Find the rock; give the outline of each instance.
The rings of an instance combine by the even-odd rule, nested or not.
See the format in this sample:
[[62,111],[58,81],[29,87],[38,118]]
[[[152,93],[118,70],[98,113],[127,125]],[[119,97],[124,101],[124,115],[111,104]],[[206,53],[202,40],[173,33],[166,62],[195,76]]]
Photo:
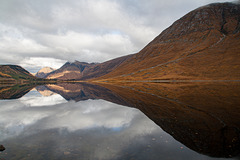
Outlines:
[[64,155],[70,155],[71,153],[67,151],[66,152],[65,150]]
[[4,151],[5,149],[6,148],[2,145],[0,145],[0,151]]

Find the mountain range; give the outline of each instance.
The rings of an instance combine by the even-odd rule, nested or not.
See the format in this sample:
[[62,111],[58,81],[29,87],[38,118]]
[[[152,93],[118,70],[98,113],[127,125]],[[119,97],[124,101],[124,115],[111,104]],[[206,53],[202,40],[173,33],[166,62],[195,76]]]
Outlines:
[[71,79],[80,80],[85,80],[103,76],[104,75],[111,72],[115,69],[126,60],[132,56],[133,55],[127,55],[129,56],[125,56],[118,58],[102,63],[88,63],[76,61],[73,63],[68,62],[66,63],[60,68],[48,74],[45,78],[50,79],[58,79],[67,80]]
[[121,57],[102,63],[88,63],[76,61],[72,63],[68,62],[60,68],[49,73],[43,73],[40,78],[68,80],[112,81],[119,81],[166,80],[239,80],[240,78],[240,24],[240,4],[230,3],[214,3],[196,9],[190,12],[175,22],[169,27],[166,29],[145,47],[140,52],[126,56]]

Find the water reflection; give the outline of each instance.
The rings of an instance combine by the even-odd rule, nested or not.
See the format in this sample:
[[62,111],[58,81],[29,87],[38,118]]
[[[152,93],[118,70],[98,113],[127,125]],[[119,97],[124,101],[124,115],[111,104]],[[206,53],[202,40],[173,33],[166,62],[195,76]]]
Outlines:
[[[16,91],[7,98],[11,99],[15,97],[20,98],[13,100],[6,100],[0,101],[0,144],[3,144],[8,149],[2,153],[7,153],[6,155],[0,154],[0,158],[13,159],[54,159],[160,159],[215,159],[198,154],[199,153],[216,157],[234,157],[238,159],[240,144],[239,140],[240,136],[239,128],[240,122],[240,104],[239,100],[240,90],[238,83],[224,84],[155,84],[130,84],[112,85],[100,84],[96,85],[92,84],[77,84],[63,84],[38,86],[34,89],[27,87],[27,94],[23,97],[23,90]],[[8,94],[11,91],[5,89]],[[4,96],[6,97],[6,93],[2,92]],[[187,148],[197,151],[197,153]]]
[[41,106],[48,106],[52,105],[59,104],[66,102],[67,102],[62,96],[53,92],[49,91],[38,91],[35,89],[34,89],[23,97],[19,98],[20,102],[27,106],[36,106],[34,107]]
[[123,107],[101,100],[94,101],[90,100],[79,103],[72,102],[46,106],[45,105],[37,107],[38,108],[34,107],[35,103],[34,100],[32,105],[25,105],[25,103],[21,103],[23,99],[19,99],[16,107],[16,102],[11,104],[7,103],[2,103],[0,111],[2,115],[0,122],[4,128],[1,132],[1,140],[18,135],[26,130],[31,130],[31,134],[34,131],[44,130],[58,128],[64,128],[70,131],[74,131],[82,129],[88,129],[97,128],[101,127],[116,131],[129,126],[133,117],[139,112],[135,109],[130,109]]

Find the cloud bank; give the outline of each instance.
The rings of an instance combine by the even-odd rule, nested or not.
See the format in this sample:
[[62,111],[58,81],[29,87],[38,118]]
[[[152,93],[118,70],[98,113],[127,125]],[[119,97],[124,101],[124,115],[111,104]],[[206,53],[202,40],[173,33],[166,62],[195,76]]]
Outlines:
[[31,0],[9,0],[0,2],[0,64],[16,64],[21,65],[31,71],[34,72],[42,67],[47,66],[58,68],[67,61],[101,62],[121,56],[138,52],[148,43],[162,31],[169,26],[175,21],[190,11],[200,6],[215,2],[223,2],[227,0],[203,0],[195,1],[185,0],[181,1],[175,0],[171,1],[163,0],[123,0],[119,1],[115,0],[70,0],[66,1],[62,0],[43,0],[39,1]]

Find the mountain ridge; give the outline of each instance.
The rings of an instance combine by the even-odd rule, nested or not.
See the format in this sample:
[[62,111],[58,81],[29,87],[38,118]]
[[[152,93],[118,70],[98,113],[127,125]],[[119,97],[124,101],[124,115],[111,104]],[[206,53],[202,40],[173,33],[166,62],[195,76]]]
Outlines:
[[240,17],[240,5],[231,3],[215,3],[200,7],[190,12],[175,22],[158,36],[139,52],[119,66],[117,69],[110,73],[101,77],[96,78],[95,80],[131,80],[147,80],[170,79],[186,79],[190,80],[199,79],[204,79],[208,80],[213,79],[240,79],[240,74],[237,73],[240,68],[239,59],[240,46],[239,35],[240,25],[239,21]]

